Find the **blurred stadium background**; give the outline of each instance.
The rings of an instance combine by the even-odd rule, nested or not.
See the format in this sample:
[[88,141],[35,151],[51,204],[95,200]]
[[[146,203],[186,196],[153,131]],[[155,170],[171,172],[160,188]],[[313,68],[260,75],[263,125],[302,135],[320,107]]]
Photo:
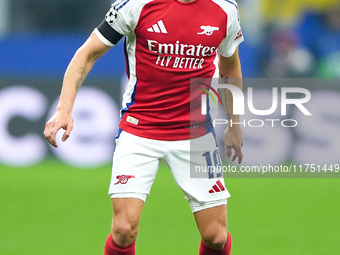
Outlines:
[[[115,47],[97,63],[79,93],[74,112],[75,128],[69,141],[56,150],[47,145],[42,135],[44,124],[55,109],[64,72],[68,63],[76,50],[103,18],[111,2],[107,0],[96,1],[84,0],[0,0],[0,250],[0,254],[17,255],[45,254],[52,255],[68,254],[79,255],[102,254],[104,240],[110,231],[111,211],[110,199],[106,194],[111,172],[110,163],[114,146],[113,141],[119,119],[120,99],[125,80],[125,67],[122,42]],[[244,77],[249,78],[323,78],[332,81],[331,85],[322,83],[314,94],[319,96],[317,115],[320,121],[327,122],[325,126],[302,124],[295,132],[282,129],[269,137],[277,143],[258,141],[246,136],[244,149],[248,164],[256,164],[260,151],[271,164],[280,164],[292,161],[298,163],[339,163],[340,97],[338,78],[340,78],[340,0],[238,0],[242,25],[246,41],[239,47]],[[290,254],[308,255],[317,254],[339,254],[338,230],[340,226],[339,211],[340,192],[339,179],[311,178],[231,178],[226,181],[232,196],[228,203],[229,228],[234,238],[233,254],[273,254],[277,255]],[[144,210],[137,247],[138,254],[197,254],[199,239],[189,207],[166,167],[162,166]]]

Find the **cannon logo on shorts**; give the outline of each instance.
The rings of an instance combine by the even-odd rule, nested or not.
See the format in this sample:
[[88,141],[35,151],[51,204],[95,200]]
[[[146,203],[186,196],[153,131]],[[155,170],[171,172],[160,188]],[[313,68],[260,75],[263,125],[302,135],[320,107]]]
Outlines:
[[134,178],[136,177],[133,175],[119,175],[115,177],[117,178],[115,179],[118,179],[118,182],[113,185],[121,184],[125,184],[127,183],[129,179]]

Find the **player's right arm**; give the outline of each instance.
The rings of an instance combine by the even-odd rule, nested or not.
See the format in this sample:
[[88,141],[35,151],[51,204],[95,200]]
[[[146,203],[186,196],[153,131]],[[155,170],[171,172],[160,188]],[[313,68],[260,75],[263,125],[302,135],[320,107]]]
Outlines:
[[89,73],[97,59],[106,53],[110,48],[101,41],[94,32],[93,32],[87,40],[77,51],[69,64],[65,73],[59,101],[55,113],[48,121],[45,126],[44,135],[48,142],[55,147],[58,147],[56,137],[57,132],[61,129],[65,129],[62,139],[63,142],[67,140],[70,135],[73,128],[73,122],[72,111],[76,96],[78,91],[82,85],[88,73]]

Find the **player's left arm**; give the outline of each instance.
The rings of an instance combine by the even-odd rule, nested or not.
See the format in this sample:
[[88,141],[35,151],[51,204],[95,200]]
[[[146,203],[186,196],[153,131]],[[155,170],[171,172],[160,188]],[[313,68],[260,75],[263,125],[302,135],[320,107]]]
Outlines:
[[[243,132],[240,125],[231,125],[231,123],[235,123],[239,122],[239,115],[233,115],[233,98],[231,92],[227,89],[221,89],[225,109],[228,121],[228,126],[224,133],[224,137],[223,137],[225,145],[227,157],[233,161],[238,157],[238,163],[242,163],[243,154],[241,148],[243,144]],[[242,77],[241,66],[237,47],[233,55],[229,57],[223,57],[220,53],[219,58],[219,65],[220,83],[225,84],[231,84],[236,86],[242,90]],[[234,154],[231,153],[234,151]]]

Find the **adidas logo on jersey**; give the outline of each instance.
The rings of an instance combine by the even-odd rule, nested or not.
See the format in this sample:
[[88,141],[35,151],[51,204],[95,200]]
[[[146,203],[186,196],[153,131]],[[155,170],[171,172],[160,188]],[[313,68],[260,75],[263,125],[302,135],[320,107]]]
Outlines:
[[161,33],[166,34],[168,33],[166,29],[162,20],[160,20],[155,24],[151,26],[153,27],[148,28],[147,31],[150,32]]
[[220,181],[219,179],[214,186],[213,186],[211,190],[209,190],[209,193],[215,193],[220,192],[225,190],[225,188],[221,182]]

